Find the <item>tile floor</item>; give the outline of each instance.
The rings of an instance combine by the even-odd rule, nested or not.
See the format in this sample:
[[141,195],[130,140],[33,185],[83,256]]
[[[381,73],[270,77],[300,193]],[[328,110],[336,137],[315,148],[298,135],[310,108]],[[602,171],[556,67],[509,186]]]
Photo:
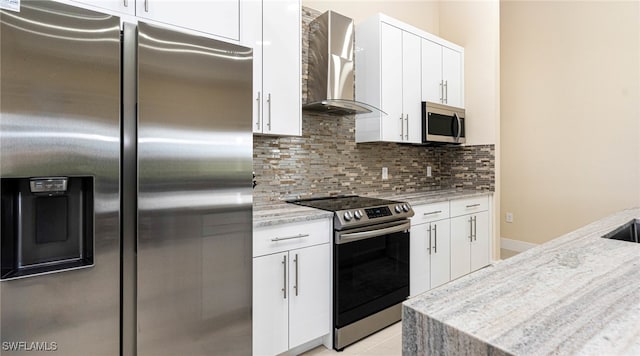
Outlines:
[[330,350],[322,346],[317,347],[303,354],[303,356],[324,356],[331,355],[354,356],[400,356],[402,353],[402,331],[401,322],[398,322],[356,343],[345,348],[343,352],[338,352],[334,350]]
[[[333,355],[354,356],[400,356],[402,353],[402,331],[401,322],[398,322],[352,345],[347,347],[340,353],[334,350],[329,350],[322,345],[302,354],[304,356],[322,356]],[[506,259],[517,254],[519,252],[505,249],[501,249],[500,254],[501,259]]]

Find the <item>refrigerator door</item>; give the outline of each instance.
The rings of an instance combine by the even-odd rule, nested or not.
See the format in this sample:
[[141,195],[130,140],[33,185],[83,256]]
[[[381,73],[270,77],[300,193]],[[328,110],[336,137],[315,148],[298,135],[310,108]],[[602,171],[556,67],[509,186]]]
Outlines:
[[141,22],[138,26],[138,169],[137,354],[249,355],[251,351],[252,261],[252,50],[247,48],[172,31]]
[[[54,271],[42,266],[45,274],[18,274],[19,279],[3,279],[0,283],[0,322],[2,355],[38,350],[54,351],[66,355],[118,355],[120,346],[120,236],[119,228],[120,82],[120,22],[119,18],[48,1],[22,1],[20,12],[0,10],[0,111],[0,172],[3,183],[2,209],[22,209],[7,200],[5,182],[32,177],[56,177],[31,182],[53,182],[62,189],[63,183],[79,180],[89,182],[83,187],[93,198],[93,207],[82,206],[89,200],[75,200],[79,209],[88,208],[87,224],[94,224],[88,231],[92,246],[84,246],[93,252],[93,261],[83,267]],[[49,242],[71,241],[74,228],[73,212],[66,221],[66,201],[61,197],[36,209],[32,224],[40,229],[35,242],[43,252],[51,249],[45,246]],[[11,261],[5,258],[12,238],[26,236],[19,233],[3,233],[2,263],[3,271]],[[3,214],[2,232],[11,231],[10,225],[17,223]],[[30,266],[18,262],[17,267],[28,270]],[[34,251],[23,245],[25,256]],[[59,231],[49,237],[49,228]],[[74,255],[79,250],[67,246]],[[29,226],[32,222],[26,221],[20,226]]]

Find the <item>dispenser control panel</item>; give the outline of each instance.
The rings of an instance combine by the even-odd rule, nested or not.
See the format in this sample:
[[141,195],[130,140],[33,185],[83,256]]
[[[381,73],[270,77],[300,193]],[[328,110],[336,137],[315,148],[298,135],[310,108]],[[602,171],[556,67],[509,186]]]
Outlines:
[[32,193],[48,193],[65,192],[67,189],[67,178],[63,177],[57,177],[53,178],[34,178],[30,180],[30,188]]

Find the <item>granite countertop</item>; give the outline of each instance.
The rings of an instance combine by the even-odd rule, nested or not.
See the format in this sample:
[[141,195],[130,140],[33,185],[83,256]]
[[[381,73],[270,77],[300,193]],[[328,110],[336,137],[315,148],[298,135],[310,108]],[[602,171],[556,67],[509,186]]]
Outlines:
[[[253,228],[272,226],[282,224],[320,219],[333,218],[332,212],[280,202],[270,205],[263,205],[255,206],[253,210]],[[492,194],[492,192],[472,190],[462,190],[448,189],[446,190],[441,190],[421,192],[403,193],[395,194],[391,193],[371,195],[369,196],[386,199],[406,201],[413,205],[420,205],[481,195]]]
[[465,190],[457,189],[446,189],[444,190],[440,190],[421,192],[417,192],[393,194],[386,194],[376,195],[375,197],[393,200],[405,201],[411,204],[412,206],[429,204],[434,203],[451,200],[460,199],[484,195],[493,194],[491,191],[473,190],[469,189]]
[[253,209],[253,227],[255,228],[271,226],[282,224],[321,219],[330,219],[334,216],[332,212],[291,204],[283,202],[267,206],[257,207]]
[[513,355],[582,354],[595,355],[614,354],[640,355],[640,244],[601,238],[605,234],[635,218],[640,218],[640,207],[617,213],[558,238],[432,290],[405,302],[403,309],[403,355],[438,354]]

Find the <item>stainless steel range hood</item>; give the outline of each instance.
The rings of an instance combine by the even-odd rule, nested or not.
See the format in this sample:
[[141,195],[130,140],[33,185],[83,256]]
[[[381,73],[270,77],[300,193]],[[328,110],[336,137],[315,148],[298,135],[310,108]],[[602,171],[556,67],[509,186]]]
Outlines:
[[353,100],[354,95],[354,23],[352,19],[332,11],[327,11],[310,22],[309,50],[308,103],[303,105],[303,110],[326,113],[332,115],[346,115],[382,112],[373,106]]

